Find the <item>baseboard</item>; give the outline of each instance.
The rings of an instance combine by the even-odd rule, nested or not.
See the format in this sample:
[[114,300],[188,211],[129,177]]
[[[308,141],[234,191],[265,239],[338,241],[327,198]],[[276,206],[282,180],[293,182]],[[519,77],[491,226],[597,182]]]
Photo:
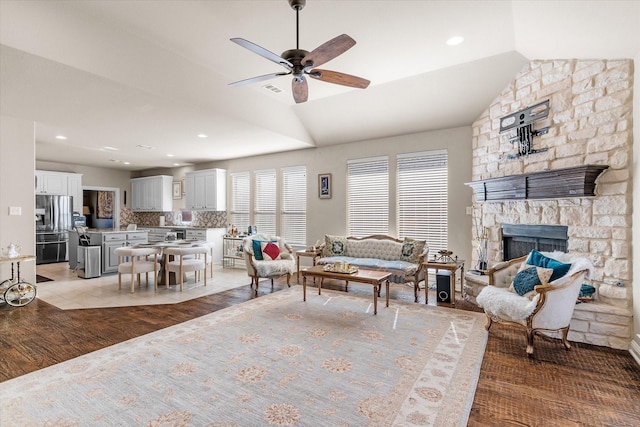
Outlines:
[[636,363],[640,366],[640,344],[634,340],[631,341],[631,342],[629,351],[634,359],[635,359]]

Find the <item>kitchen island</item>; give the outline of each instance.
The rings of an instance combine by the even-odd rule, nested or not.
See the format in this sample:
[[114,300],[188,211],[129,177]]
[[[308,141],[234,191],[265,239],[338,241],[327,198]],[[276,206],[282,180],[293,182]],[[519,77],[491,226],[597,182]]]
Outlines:
[[[118,258],[115,254],[115,249],[119,247],[128,246],[148,242],[148,231],[144,230],[129,231],[124,229],[87,229],[86,234],[88,237],[90,246],[102,246],[101,274],[116,273],[118,269]],[[79,236],[77,230],[69,231],[69,269],[76,269],[78,262],[78,256]]]

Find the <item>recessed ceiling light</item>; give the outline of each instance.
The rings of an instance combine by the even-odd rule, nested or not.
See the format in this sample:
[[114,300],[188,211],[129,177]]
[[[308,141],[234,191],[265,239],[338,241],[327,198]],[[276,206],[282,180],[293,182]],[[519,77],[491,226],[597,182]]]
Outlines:
[[174,157],[174,155],[172,154],[167,154],[167,157]]
[[455,46],[461,44],[464,40],[464,38],[460,36],[456,36],[449,38],[446,42],[447,45],[451,46]]
[[205,134],[198,134],[197,136],[200,138],[206,138],[209,137]]
[[66,140],[67,138],[66,136],[62,135],[58,135],[54,138],[61,140]]
[[178,166],[181,164],[177,163],[174,163],[173,166]]
[[125,165],[130,165],[130,162],[126,161],[122,163]]
[[114,147],[106,146],[104,146],[103,149],[110,151],[118,151],[119,149]]

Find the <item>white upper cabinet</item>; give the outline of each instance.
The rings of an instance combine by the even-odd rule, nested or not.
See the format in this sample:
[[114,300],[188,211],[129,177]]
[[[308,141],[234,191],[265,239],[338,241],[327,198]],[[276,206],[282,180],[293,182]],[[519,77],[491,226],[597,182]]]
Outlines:
[[37,170],[35,172],[35,194],[58,195],[65,195],[73,197],[73,212],[82,212],[83,199],[82,180],[82,174],[60,172]]
[[172,210],[172,184],[173,178],[170,176],[154,176],[150,177],[144,177],[131,179],[132,207],[132,211],[167,212]]
[[185,208],[189,210],[226,211],[226,170],[222,169],[210,169],[185,173]]

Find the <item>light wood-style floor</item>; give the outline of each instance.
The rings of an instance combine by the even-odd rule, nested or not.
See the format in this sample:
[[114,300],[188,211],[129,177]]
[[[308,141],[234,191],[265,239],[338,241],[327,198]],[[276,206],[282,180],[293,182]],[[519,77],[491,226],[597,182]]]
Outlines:
[[[531,359],[526,356],[524,332],[512,326],[494,324],[491,330],[468,426],[640,426],[640,369],[628,352],[577,343],[568,352],[555,340],[536,338],[534,355]],[[255,298],[254,292],[248,285],[177,304],[93,309],[61,310],[38,299],[27,306],[17,309],[0,304],[0,381],[4,381],[119,342],[163,328]],[[277,280],[273,290],[268,281],[261,281],[257,297],[286,288],[286,283]],[[412,300],[412,291],[407,292],[404,285],[392,285],[391,299]],[[348,291],[370,295],[371,287],[351,283]],[[478,309],[458,298],[456,308],[472,310]],[[325,287],[342,290],[344,286],[337,282],[325,282]],[[430,295],[430,304],[434,304],[435,295]]]

